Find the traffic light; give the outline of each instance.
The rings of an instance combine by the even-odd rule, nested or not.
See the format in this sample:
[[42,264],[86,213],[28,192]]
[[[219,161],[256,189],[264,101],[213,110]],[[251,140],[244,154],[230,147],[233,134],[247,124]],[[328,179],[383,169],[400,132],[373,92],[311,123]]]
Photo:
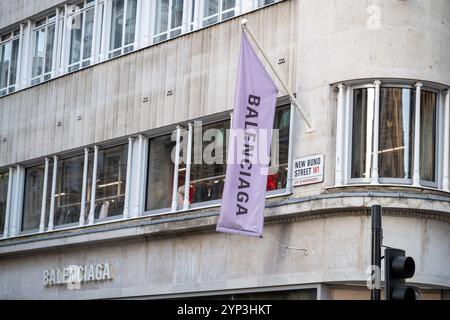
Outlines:
[[406,285],[406,279],[413,277],[415,270],[415,263],[412,257],[405,257],[405,251],[403,250],[391,248],[385,248],[385,292],[386,300],[415,300],[417,299],[415,287]]

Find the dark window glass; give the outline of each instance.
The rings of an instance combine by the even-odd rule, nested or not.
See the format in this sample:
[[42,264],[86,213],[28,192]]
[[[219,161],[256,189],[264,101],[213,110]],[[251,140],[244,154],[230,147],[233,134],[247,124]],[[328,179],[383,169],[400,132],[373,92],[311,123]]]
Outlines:
[[78,222],[80,217],[81,201],[83,177],[84,159],[84,155],[77,157],[61,160],[58,163],[57,179],[55,197],[54,225],[57,226],[69,224]]
[[173,188],[174,166],[171,154],[176,144],[172,139],[172,134],[150,139],[148,167],[148,182],[147,191],[146,210],[149,211],[161,209],[170,208],[171,206]]
[[352,178],[370,178],[370,161],[372,146],[372,133],[373,123],[374,101],[375,90],[372,88],[363,88],[353,90],[353,112],[352,135],[352,147],[351,160],[352,158],[351,175]]
[[[22,231],[27,231],[39,229],[42,206],[42,201],[44,186],[45,165],[35,166],[37,167],[26,168],[25,182],[24,203],[22,221]],[[45,220],[46,227],[48,224],[51,195],[51,189],[53,166],[50,165],[47,183],[47,190]]]
[[128,144],[116,147],[99,151],[98,155],[97,170],[96,196],[95,219],[102,219],[113,216],[122,215],[124,208],[124,202],[126,186],[127,163],[128,155]]
[[[272,145],[272,159],[276,158],[276,163],[271,163],[271,167],[269,173],[267,185],[267,191],[277,190],[286,188],[288,172],[289,153],[290,113],[291,113],[290,108],[286,106],[277,109],[275,116],[274,132],[273,136],[274,142]],[[274,147],[278,144],[278,150]],[[276,134],[276,130],[278,130],[278,134]],[[278,139],[278,143],[274,140]]]
[[420,130],[420,175],[422,180],[433,182],[436,180],[435,164],[436,160],[436,132],[437,102],[437,98],[435,93],[423,90],[421,93],[421,107]]
[[380,93],[379,143],[379,164],[379,177],[412,179],[413,164],[414,126],[415,96],[415,90],[404,88],[381,88]]
[[5,221],[6,215],[7,197],[8,193],[9,173],[0,173],[0,233],[1,235],[4,231]]

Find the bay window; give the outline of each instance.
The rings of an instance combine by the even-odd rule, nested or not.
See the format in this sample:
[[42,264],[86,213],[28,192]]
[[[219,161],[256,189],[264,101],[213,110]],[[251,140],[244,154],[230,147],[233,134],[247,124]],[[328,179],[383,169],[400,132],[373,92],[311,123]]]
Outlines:
[[35,28],[33,32],[33,42],[32,75],[31,84],[33,85],[50,79],[55,66],[54,65],[56,50],[55,40],[56,20],[56,15],[52,15],[35,23]]
[[110,31],[110,40],[109,57],[112,58],[134,50],[135,46],[136,25],[137,11],[137,0],[113,0],[112,3],[111,26]]
[[[337,165],[347,158],[346,179],[349,183],[369,183],[406,184],[417,186],[439,187],[438,177],[440,168],[438,164],[441,154],[439,150],[440,124],[437,117],[443,109],[440,104],[442,93],[438,89],[408,82],[402,83],[391,81],[380,82],[376,80],[374,84],[358,85],[345,87],[341,85],[339,95],[346,98],[339,99],[338,113],[344,113],[343,118],[349,127],[346,131],[343,123],[338,123],[338,132],[345,131],[347,137],[342,143],[343,149],[338,140],[336,148]],[[340,186],[340,180],[339,167],[336,167],[336,184]],[[350,112],[345,112],[347,104]]]
[[9,173],[5,172],[7,173],[0,172],[0,235],[4,233],[5,221],[6,220],[8,196],[9,174]]
[[90,65],[93,63],[94,49],[94,43],[95,33],[94,26],[96,13],[95,6],[95,0],[89,0],[79,3],[71,8],[74,10],[68,15],[69,35],[70,38],[69,43],[69,54],[68,71],[71,72]]
[[0,39],[0,96],[17,91],[18,75],[19,45],[20,43],[20,30],[16,30],[12,32],[2,36]]

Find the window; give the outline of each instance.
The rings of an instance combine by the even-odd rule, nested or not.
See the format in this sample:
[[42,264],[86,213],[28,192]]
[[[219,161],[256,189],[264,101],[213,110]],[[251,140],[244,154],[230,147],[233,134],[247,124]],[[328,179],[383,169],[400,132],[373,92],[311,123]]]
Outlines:
[[[437,118],[438,113],[439,91],[432,88],[420,87],[420,91],[412,84],[381,83],[377,89],[377,84],[349,87],[349,94],[351,104],[349,139],[347,140],[349,153],[349,171],[348,176],[351,183],[360,183],[369,182],[410,184],[436,187],[438,171],[438,136],[439,128]],[[416,127],[416,123],[420,123],[420,131]],[[416,105],[418,100],[419,97],[420,105]],[[378,89],[379,96],[375,97]],[[415,152],[418,147],[418,153]]]
[[125,145],[103,150],[100,150],[98,154],[97,167],[96,197],[95,208],[95,219],[102,219],[123,214],[126,184],[127,165],[128,153],[128,145]]
[[58,161],[57,172],[57,178],[55,192],[54,225],[57,226],[65,225],[79,222],[81,205],[83,180],[84,158],[83,155]]
[[7,212],[6,211],[7,203],[8,191],[9,177],[9,173],[0,173],[0,234],[4,234],[5,221]]
[[276,2],[276,0],[258,0],[258,7],[260,7],[268,5]]
[[[25,183],[24,202],[22,220],[22,226],[21,231],[27,231],[38,230],[40,226],[40,222],[44,187],[45,169],[45,165],[41,165],[26,169],[25,178]],[[48,224],[49,216],[48,212],[49,212],[51,196],[51,185],[53,168],[49,165],[49,171],[47,183],[46,198],[46,210],[45,215],[46,219],[44,223]]]
[[[226,172],[227,148],[226,142],[227,140],[227,132],[230,128],[230,120],[202,126],[202,130],[203,144],[202,148],[195,148],[194,145],[192,154],[193,158],[190,175],[189,203],[193,204],[218,200],[222,199]],[[182,185],[179,190],[179,202],[184,201],[184,193],[185,169],[181,169],[179,180]]]
[[134,50],[135,42],[136,17],[137,13],[137,0],[113,0],[112,5],[111,27],[110,36],[110,52],[109,57],[112,58],[131,51]]
[[33,34],[34,43],[32,67],[32,75],[31,84],[33,85],[50,79],[55,66],[53,65],[55,52],[55,29],[56,15],[51,16],[37,22]]
[[20,29],[8,34],[1,37],[0,42],[0,96],[10,93],[14,92],[17,88],[17,82],[18,78],[17,75],[18,65],[19,51],[20,33]]
[[235,16],[236,12],[236,0],[204,0],[203,9],[203,26],[207,26],[218,22]]
[[149,149],[148,174],[147,190],[146,211],[152,211],[170,208],[172,199],[173,186],[174,164],[172,160],[172,151],[176,145],[176,141],[172,141],[172,134],[167,135],[151,139]]
[[155,20],[154,43],[156,43],[181,34],[182,33],[184,13],[188,9],[183,7],[188,4],[189,1],[181,0],[155,0]]
[[[151,139],[149,148],[146,211],[153,212],[159,212],[199,207],[219,203],[222,198],[226,175],[227,147],[230,124],[230,119],[207,124],[196,123],[190,131],[181,128],[180,153],[180,163],[175,163],[176,138],[177,132],[167,135]],[[274,144],[277,148],[272,148],[272,160],[267,185],[267,192],[278,193],[287,188],[289,160],[290,122],[291,107],[283,106],[276,109],[274,128],[278,130],[273,135]],[[188,146],[189,131],[192,135],[192,144]],[[177,188],[173,188],[174,180],[178,182]],[[190,153],[191,158],[189,163],[187,158]],[[171,202],[176,198],[176,203]]]
[[81,68],[89,66],[93,63],[94,49],[94,22],[96,13],[95,6],[95,0],[90,0],[76,4],[73,8],[73,12],[69,15],[68,20],[70,40],[69,51],[69,64],[68,68],[69,72],[77,70]]

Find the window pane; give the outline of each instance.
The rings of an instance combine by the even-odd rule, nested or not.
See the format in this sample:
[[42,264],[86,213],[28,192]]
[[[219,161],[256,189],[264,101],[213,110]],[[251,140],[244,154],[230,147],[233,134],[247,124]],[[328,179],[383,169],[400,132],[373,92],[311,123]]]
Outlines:
[[19,47],[19,39],[17,39],[12,42],[11,65],[10,72],[10,78],[9,85],[11,86],[15,84],[16,84],[18,59]]
[[[226,147],[227,131],[230,127],[230,120],[202,126],[202,133],[203,141],[202,148],[196,148],[194,143],[192,153],[193,157],[191,169],[191,178],[189,199],[191,204],[217,200],[222,198],[226,172],[227,149]],[[179,179],[183,185],[178,192],[184,197],[184,179],[185,172],[180,172]],[[198,128],[193,130],[197,134]]]
[[93,33],[94,21],[94,16],[95,10],[93,9],[89,9],[91,10],[86,11],[85,32],[83,42],[83,60],[91,58],[92,54]]
[[84,159],[84,155],[59,161],[58,163],[57,180],[55,198],[55,202],[54,225],[56,226],[79,222],[80,212],[83,177]]
[[370,178],[370,158],[372,154],[372,137],[374,102],[374,88],[353,89],[353,107],[352,140],[352,150],[351,154],[352,158],[351,173],[351,178]]
[[135,42],[135,30],[136,24],[137,4],[137,0],[128,0],[127,3],[127,15],[126,19],[125,40],[125,45],[127,45]]
[[0,234],[3,234],[4,230],[5,220],[6,216],[7,196],[8,191],[9,173],[0,173]]
[[379,176],[393,178],[412,179],[413,163],[412,159],[414,139],[413,135],[414,129],[415,90],[404,88],[380,88],[380,109],[379,132]]
[[[275,122],[274,129],[278,130],[278,138],[274,133],[274,143],[278,143],[278,150],[272,148],[272,152],[278,152],[278,155],[276,155],[278,162],[278,166],[276,166],[272,163],[268,178],[267,191],[277,190],[286,188],[287,182],[288,167],[289,157],[289,147],[290,119],[290,109],[287,105],[286,107],[278,108],[275,115]],[[279,141],[275,141],[277,137]]]
[[157,0],[156,4],[156,8],[155,29],[155,35],[158,34],[165,32],[168,30],[168,24],[169,4],[169,0]]
[[171,29],[174,29],[182,26],[183,14],[183,9],[184,1],[182,0],[173,0],[172,4],[171,19]]
[[436,115],[437,111],[436,102],[436,94],[432,92],[422,91],[421,94],[421,108],[420,131],[420,175],[422,180],[435,182],[436,177],[435,171],[436,149]]
[[222,3],[222,11],[224,11],[231,10],[223,14],[222,15],[222,20],[230,18],[234,16],[235,15],[235,11],[229,9],[234,9],[236,4],[235,5],[235,0],[223,0]]
[[54,45],[55,29],[55,25],[52,25],[48,27],[47,32],[46,46],[45,63],[45,73],[51,72],[52,68],[53,58],[53,49]]
[[258,0],[258,7],[261,7],[266,5],[271,4],[275,2],[275,0]]
[[147,211],[169,208],[171,207],[172,194],[173,190],[174,165],[171,154],[176,144],[172,139],[172,135],[167,135],[156,138],[150,140],[148,171],[147,199],[146,208]]
[[113,50],[122,47],[122,33],[124,22],[124,0],[114,0],[113,3],[112,15],[111,32],[110,39],[111,43],[110,46],[110,50]]
[[11,42],[10,42],[3,44],[1,47],[1,56],[2,58],[0,68],[0,88],[6,88],[8,85],[9,70],[11,62],[11,51],[12,47]]
[[[218,15],[217,15],[219,11],[219,0],[205,0],[204,7],[204,19],[205,17],[204,24],[205,26],[218,22]],[[206,19],[206,18],[211,16],[214,15],[213,17]]]
[[82,14],[78,14],[72,18],[71,43],[70,41],[70,56],[69,63],[71,64],[75,63],[80,62],[81,54],[81,41],[83,21],[83,16]]
[[45,51],[45,29],[40,29],[42,30],[35,31],[35,43],[33,59],[32,76],[33,78],[42,75],[43,70],[43,66]]
[[95,219],[103,219],[107,217],[123,215],[126,184],[127,165],[128,153],[128,145],[124,145],[117,147],[99,151],[98,155],[97,170],[96,200],[95,209]]

